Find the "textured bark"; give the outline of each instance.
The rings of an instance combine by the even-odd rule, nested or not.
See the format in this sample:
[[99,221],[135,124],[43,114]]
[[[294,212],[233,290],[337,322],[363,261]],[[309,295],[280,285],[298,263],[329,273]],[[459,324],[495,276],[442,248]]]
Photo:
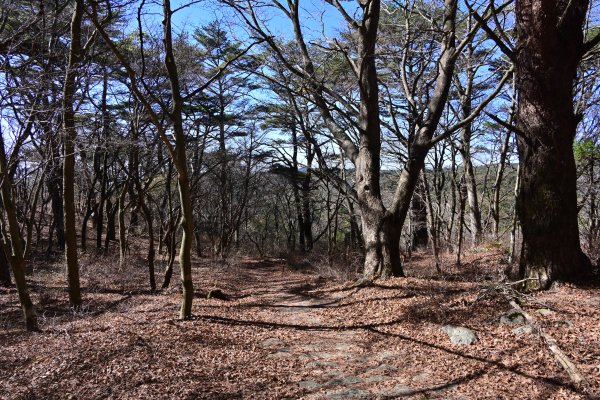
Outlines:
[[516,4],[517,24],[516,85],[519,96],[518,111],[518,150],[521,167],[520,174],[520,187],[517,204],[518,215],[521,222],[523,241],[520,266],[521,277],[529,279],[525,285],[531,289],[547,289],[555,280],[573,280],[590,271],[590,260],[581,252],[577,215],[576,172],[572,146],[578,122],[573,109],[573,84],[583,51],[583,37],[582,28],[589,2],[582,0],[522,0]]
[[[379,99],[378,78],[375,59],[375,48],[377,39],[380,9],[380,1],[369,1],[364,3],[362,21],[359,27],[358,56],[358,65],[360,65],[359,80],[360,105],[358,122],[360,143],[359,152],[356,158],[356,187],[361,211],[365,252],[364,279],[371,280],[382,274],[382,264],[381,233],[385,211],[380,192],[380,168],[381,134],[379,108]],[[385,240],[391,243],[392,239],[386,236]]]
[[12,190],[13,182],[7,168],[7,159],[5,151],[5,145],[3,137],[0,134],[0,191],[2,203],[6,217],[6,222],[8,226],[3,226],[2,245],[4,254],[9,256],[15,282],[19,299],[23,313],[27,331],[34,331],[38,330],[36,313],[28,291],[25,274],[25,260],[23,256],[22,240],[21,240],[19,223],[17,217],[17,211],[12,198]]
[[[53,218],[52,221],[52,229],[56,235],[57,245],[60,250],[65,250],[65,240],[64,217],[62,191],[61,165],[52,165],[49,169],[46,179],[46,184],[50,198]],[[52,237],[50,237],[50,242],[48,248],[48,252],[50,252],[52,248]],[[55,159],[62,159],[57,153]]]
[[66,264],[70,303],[72,307],[79,307],[81,303],[81,295],[79,277],[79,269],[77,249],[75,197],[75,141],[76,135],[74,101],[76,73],[82,58],[81,37],[81,28],[84,4],[82,0],[76,0],[71,23],[71,40],[68,65],[66,73],[63,91],[63,156],[64,160],[63,169],[63,203],[65,228]]
[[191,249],[194,238],[193,233],[193,210],[188,172],[186,149],[186,138],[183,126],[182,116],[183,100],[181,96],[178,71],[174,56],[171,19],[172,15],[170,0],[163,0],[163,25],[165,52],[165,65],[168,75],[171,88],[172,106],[169,116],[172,123],[175,140],[175,156],[174,163],[178,173],[179,195],[180,199],[182,236],[179,258],[182,286],[182,302],[179,315],[181,320],[191,318],[193,295],[193,288],[191,262]]
[[10,272],[10,266],[7,258],[3,248],[0,246],[0,286],[12,286],[12,282]]

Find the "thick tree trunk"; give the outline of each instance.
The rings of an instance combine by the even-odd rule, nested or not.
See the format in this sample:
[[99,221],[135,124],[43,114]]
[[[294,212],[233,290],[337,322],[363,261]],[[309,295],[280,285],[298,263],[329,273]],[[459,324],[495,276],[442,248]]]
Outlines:
[[365,252],[365,259],[363,276],[364,280],[372,280],[381,275],[383,266],[381,232],[383,226],[385,211],[380,192],[380,169],[381,133],[379,109],[379,102],[378,79],[375,58],[375,48],[377,39],[380,9],[380,1],[372,1],[366,3],[363,9],[363,17],[359,30],[358,63],[361,69],[359,77],[360,106],[358,123],[360,142],[359,153],[356,159],[356,187],[361,211]]
[[311,149],[311,145],[308,141],[306,144],[307,169],[302,182],[301,195],[302,193],[302,235],[304,238],[306,250],[308,251],[312,250],[313,244],[312,222],[311,203],[311,193],[312,162],[314,154]]
[[520,267],[521,277],[531,279],[526,282],[527,289],[547,289],[554,280],[573,280],[590,271],[590,260],[581,252],[577,215],[576,170],[572,146],[578,122],[573,109],[573,83],[583,51],[583,37],[582,28],[587,10],[588,2],[584,0],[532,0],[516,2],[518,50],[516,57],[516,86],[519,94],[518,115],[518,152],[521,165],[519,194],[517,204],[523,239]]
[[79,307],[81,303],[81,295],[79,277],[79,269],[77,249],[75,197],[75,141],[76,135],[74,102],[75,84],[77,69],[82,57],[81,38],[81,28],[84,4],[82,0],[76,0],[71,23],[71,41],[68,65],[65,78],[63,96],[63,108],[64,140],[63,147],[64,151],[63,178],[63,201],[65,229],[66,259],[66,264],[70,303],[72,307]]

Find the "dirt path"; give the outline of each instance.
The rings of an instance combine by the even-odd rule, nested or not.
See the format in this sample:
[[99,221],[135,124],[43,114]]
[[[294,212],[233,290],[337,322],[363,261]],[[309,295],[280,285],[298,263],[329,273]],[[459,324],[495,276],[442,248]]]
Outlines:
[[[341,301],[355,293],[356,289],[345,291],[332,291],[322,290],[320,280],[313,277],[291,274],[276,267],[262,265],[246,274],[246,283],[254,282],[241,294],[252,298],[258,312],[254,315],[255,321],[272,321],[275,326],[308,333],[282,339],[280,335],[274,335],[261,341],[259,347],[269,351],[268,359],[277,359],[301,365],[300,369],[295,372],[303,378],[298,384],[305,399],[394,398],[423,398],[423,390],[407,385],[427,378],[428,373],[404,376],[390,360],[396,361],[405,355],[400,351],[388,350],[372,350],[372,335],[365,335],[364,329],[340,326],[340,320],[332,320],[322,312],[338,307]],[[428,388],[438,393],[425,398],[470,398],[466,396],[449,395],[444,389],[454,389],[454,384],[446,387]]]

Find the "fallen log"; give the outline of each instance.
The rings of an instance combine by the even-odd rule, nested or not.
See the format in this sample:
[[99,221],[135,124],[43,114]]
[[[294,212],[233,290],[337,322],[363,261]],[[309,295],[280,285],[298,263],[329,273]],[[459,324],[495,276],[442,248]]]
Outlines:
[[572,361],[570,359],[560,348],[557,342],[550,334],[546,333],[533,317],[522,309],[515,301],[510,301],[510,304],[515,310],[523,315],[526,321],[531,327],[533,331],[541,336],[557,361],[567,373],[576,387],[586,392],[589,387],[588,382]]

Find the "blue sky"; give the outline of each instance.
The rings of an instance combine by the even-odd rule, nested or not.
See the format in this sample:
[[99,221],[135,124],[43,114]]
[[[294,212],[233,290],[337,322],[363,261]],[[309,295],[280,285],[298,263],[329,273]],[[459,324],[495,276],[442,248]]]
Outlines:
[[[174,27],[177,32],[192,31],[197,27],[204,25],[213,20],[221,20],[228,24],[231,31],[239,38],[243,38],[244,27],[240,18],[236,16],[230,10],[214,1],[208,0],[189,7],[175,14],[174,19]],[[306,37],[317,37],[322,38],[324,31],[326,36],[331,37],[338,36],[339,31],[344,29],[345,23],[337,10],[323,1],[317,0],[302,0],[301,5],[301,20],[304,25]],[[290,36],[292,31],[290,23],[281,12],[274,10],[270,12],[268,26],[275,35],[283,37]],[[178,0],[172,3],[173,10],[183,5],[188,1]],[[352,12],[356,4],[348,1],[349,6],[348,10]]]

